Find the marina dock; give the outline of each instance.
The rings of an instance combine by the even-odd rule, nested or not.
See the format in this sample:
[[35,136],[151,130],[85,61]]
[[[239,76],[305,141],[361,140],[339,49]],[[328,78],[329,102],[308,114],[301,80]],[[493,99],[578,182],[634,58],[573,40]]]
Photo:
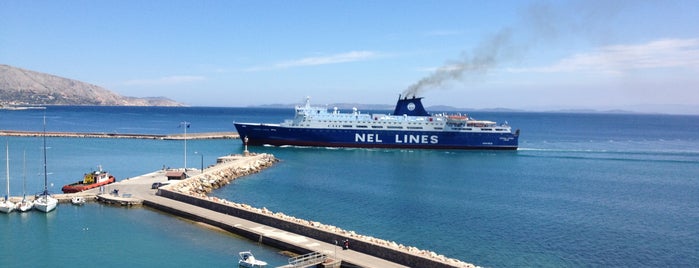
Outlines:
[[[204,170],[186,169],[189,179],[168,181],[166,176],[167,170],[160,170],[107,185],[101,192],[99,188],[73,194],[59,194],[53,195],[62,202],[70,202],[71,197],[80,195],[89,200],[97,200],[101,202],[125,206],[142,205],[195,221],[205,223],[279,249],[310,256],[323,257],[322,262],[311,267],[475,267],[473,265],[432,253],[428,254],[411,247],[401,248],[387,241],[363,236],[334,227],[295,218],[246,205],[206,196],[208,192],[225,185],[233,179],[260,171],[278,161],[273,156],[266,154],[251,154],[220,157],[217,164]],[[343,250],[341,242],[350,239],[350,250]],[[152,184],[171,182],[154,190]],[[292,258],[288,266],[292,267]]]

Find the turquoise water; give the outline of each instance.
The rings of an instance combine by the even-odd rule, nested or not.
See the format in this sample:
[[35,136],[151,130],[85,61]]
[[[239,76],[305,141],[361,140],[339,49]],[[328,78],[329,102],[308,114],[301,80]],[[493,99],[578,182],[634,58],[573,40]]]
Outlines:
[[[312,219],[362,233],[426,249],[486,266],[692,266],[698,262],[699,236],[698,178],[699,168],[696,161],[676,160],[636,160],[637,154],[625,158],[615,153],[582,157],[579,153],[553,153],[534,151],[494,152],[389,151],[301,149],[265,149],[285,160],[272,169],[236,182],[231,186],[216,191],[215,195],[307,219]],[[251,194],[256,189],[266,189]]]
[[[519,266],[569,267],[588,266],[654,266],[699,267],[699,134],[699,116],[574,114],[523,113],[470,113],[476,118],[507,122],[522,130],[521,149],[515,152],[253,147],[252,151],[273,153],[283,161],[273,167],[215,191],[213,195],[305,219],[317,221],[486,266],[502,267]],[[206,263],[211,260],[216,267],[235,261],[238,251],[249,249],[281,264],[287,259],[271,249],[248,247],[256,244],[216,232],[146,209],[124,209],[94,204],[80,208],[61,205],[53,216],[11,214],[0,217],[1,228],[11,234],[0,239],[9,244],[67,241],[81,230],[79,221],[93,221],[93,226],[111,226],[115,236],[93,235],[92,227],[75,247],[83,251],[106,240],[118,240],[104,262],[116,265],[130,256],[129,249],[136,248],[137,254],[148,255],[151,248],[166,248],[159,254]],[[49,131],[135,132],[140,133],[179,133],[179,121],[192,121],[191,132],[232,131],[232,121],[278,122],[291,116],[292,111],[244,108],[121,108],[50,107],[46,112]],[[182,167],[184,154],[182,141],[49,138],[49,179],[55,191],[100,164],[121,179],[153,171],[163,166]],[[12,193],[21,194],[21,152],[27,147],[28,190],[35,193],[41,186],[40,163],[41,141],[37,138],[8,138],[11,152]],[[201,158],[194,151],[203,152],[205,165],[213,163],[216,156],[241,152],[240,140],[203,140],[188,142],[188,167],[199,167]],[[36,130],[41,128],[43,111],[2,111],[0,129]],[[26,233],[14,231],[17,227],[58,230],[50,233]],[[153,235],[171,226],[180,225],[187,231],[172,231],[170,235]],[[13,251],[19,261],[33,254]],[[206,248],[224,249],[221,253],[201,252]],[[193,236],[174,233],[201,232]],[[62,253],[53,256],[58,264]]]
[[[53,192],[59,192],[63,185],[81,180],[84,173],[94,170],[100,165],[120,180],[144,174],[167,167],[184,167],[184,142],[172,140],[156,140],[134,139],[57,138],[47,137],[47,166],[49,182],[49,189]],[[26,174],[27,193],[33,194],[43,189],[43,171],[42,142],[41,138],[31,137],[9,137],[0,139],[4,150],[5,141],[9,141],[10,155],[11,191],[13,196],[20,196],[22,192],[23,175]],[[217,157],[233,153],[235,148],[240,148],[239,141],[235,140],[187,140],[187,167],[200,169],[203,163],[205,167],[215,163]],[[26,151],[26,173],[23,169],[23,155]],[[5,158],[3,152],[2,161],[4,174]],[[5,177],[3,173],[3,186]]]
[[[289,148],[269,148],[255,149],[272,153],[284,160],[273,169],[236,182],[232,186],[216,191],[215,195],[303,218],[316,220],[361,233],[427,249],[481,265],[505,267],[514,266],[699,266],[699,121],[697,117],[637,115],[517,114],[509,123],[523,129],[522,148],[516,152]],[[266,189],[250,195],[256,189]]]
[[1,215],[3,249],[0,258],[3,267],[159,267],[170,265],[185,267],[231,267],[237,265],[239,251],[250,250],[259,258],[267,261],[271,264],[280,265],[286,263],[286,258],[277,253],[275,249],[213,229],[211,229],[146,208],[126,208],[107,206],[95,203],[88,203],[80,207],[64,204],[59,205],[56,210],[47,214],[36,212]]

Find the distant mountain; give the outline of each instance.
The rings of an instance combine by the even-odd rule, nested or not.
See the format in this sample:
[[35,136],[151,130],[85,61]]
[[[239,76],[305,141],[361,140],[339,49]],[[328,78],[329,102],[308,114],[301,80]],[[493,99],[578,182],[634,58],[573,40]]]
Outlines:
[[95,85],[53,75],[37,72],[0,64],[0,106],[59,105],[82,105],[115,106],[183,106],[183,104],[164,97],[140,98],[122,96]]

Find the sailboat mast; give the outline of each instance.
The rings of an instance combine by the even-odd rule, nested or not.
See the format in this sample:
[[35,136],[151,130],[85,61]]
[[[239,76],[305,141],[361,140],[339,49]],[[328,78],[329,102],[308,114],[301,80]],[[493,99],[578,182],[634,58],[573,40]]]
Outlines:
[[26,148],[23,152],[23,201],[26,197]]
[[10,176],[9,173],[9,141],[6,141],[6,185],[7,189],[6,190],[5,201],[7,201],[9,197],[10,192],[9,181]]
[[47,186],[47,166],[46,147],[46,117],[44,114],[43,131],[43,156],[44,178],[44,191],[45,195],[48,191]]

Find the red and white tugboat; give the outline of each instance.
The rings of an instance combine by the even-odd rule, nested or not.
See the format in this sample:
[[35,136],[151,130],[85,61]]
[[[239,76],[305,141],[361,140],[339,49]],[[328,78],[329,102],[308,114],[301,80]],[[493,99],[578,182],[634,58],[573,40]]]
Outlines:
[[112,183],[116,181],[115,177],[110,174],[106,171],[102,170],[101,166],[99,166],[98,170],[85,174],[83,180],[61,187],[64,193],[74,193],[83,191],[91,189]]

